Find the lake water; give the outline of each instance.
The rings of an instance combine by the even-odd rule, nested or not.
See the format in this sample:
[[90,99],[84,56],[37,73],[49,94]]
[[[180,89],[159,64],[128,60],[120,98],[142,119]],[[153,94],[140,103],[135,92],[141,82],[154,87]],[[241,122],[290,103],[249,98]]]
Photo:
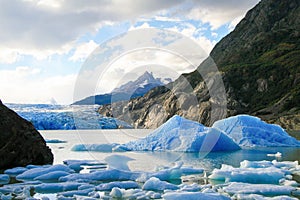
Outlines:
[[[256,161],[263,160],[276,160],[293,161],[298,160],[300,163],[300,148],[275,147],[271,148],[249,148],[231,152],[198,153],[165,152],[120,152],[114,153],[92,152],[86,151],[80,152],[72,151],[72,147],[77,144],[98,144],[117,143],[121,144],[144,137],[152,131],[148,129],[118,129],[116,130],[66,130],[44,131],[40,131],[42,135],[45,139],[58,139],[67,142],[65,143],[48,143],[54,154],[54,164],[61,164],[64,160],[73,159],[84,159],[103,160],[108,156],[115,154],[122,155],[132,158],[128,163],[130,170],[147,171],[152,171],[157,165],[165,165],[169,166],[176,161],[183,161],[185,165],[203,168],[209,172],[214,168],[219,168],[222,164],[226,164],[238,167],[240,162],[244,160]],[[267,154],[274,154],[277,152],[282,152],[282,157],[278,158],[267,156]]]

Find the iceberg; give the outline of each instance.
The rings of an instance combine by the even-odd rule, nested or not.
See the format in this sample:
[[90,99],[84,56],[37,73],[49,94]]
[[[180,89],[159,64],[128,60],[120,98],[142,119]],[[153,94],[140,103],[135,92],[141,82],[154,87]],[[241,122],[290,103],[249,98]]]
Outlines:
[[238,116],[231,117],[224,119],[218,121],[214,123],[212,127],[222,132],[231,138],[235,142],[242,147],[250,147],[254,146],[267,147],[276,147],[280,146],[293,147],[300,147],[300,142],[294,138],[288,135],[285,130],[278,125],[273,124],[269,124],[261,120],[260,118],[247,115],[236,115]]
[[122,145],[119,148],[126,150],[137,151],[167,151],[190,152],[197,152],[224,151],[228,151],[239,150],[240,148],[235,142],[226,135],[216,129],[207,127],[197,122],[186,119],[177,115],[176,115],[171,118],[165,123],[155,130],[146,137],[142,139],[135,141],[130,142]]

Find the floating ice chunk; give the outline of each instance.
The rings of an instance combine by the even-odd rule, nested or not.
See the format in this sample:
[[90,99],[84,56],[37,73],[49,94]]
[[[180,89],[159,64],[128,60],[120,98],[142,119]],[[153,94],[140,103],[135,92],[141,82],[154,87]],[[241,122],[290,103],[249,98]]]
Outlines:
[[[72,197],[76,195],[88,196],[88,194],[94,191],[94,188],[87,188],[89,189],[81,190],[75,190],[71,191],[61,192],[58,194],[66,197]],[[86,197],[85,199],[87,199]]]
[[39,176],[41,176],[48,173],[56,171],[62,171],[70,173],[71,173],[75,172],[68,167],[69,166],[63,165],[52,165],[54,166],[47,167],[43,168],[45,167],[34,168],[26,171],[21,174],[17,175],[16,178],[18,180],[28,180],[33,179]]
[[177,115],[175,115],[165,123],[155,130],[145,138],[122,145],[122,148],[135,151],[170,151],[193,152],[197,152],[201,151],[205,152],[216,151],[226,151],[237,150],[241,148],[227,136],[216,129],[208,128],[197,122],[188,120],[181,117]]
[[285,195],[283,197],[282,195],[274,197],[265,197],[261,195],[253,194],[237,194],[232,197],[235,199],[239,199],[260,200],[297,200],[297,198],[290,197]]
[[124,181],[122,182],[114,182],[99,184],[101,185],[96,186],[96,189],[100,191],[109,191],[113,189],[111,188],[118,187],[116,188],[127,189],[132,189],[139,188],[139,187],[138,183],[137,183],[133,181]]
[[82,185],[82,183],[70,182],[66,182],[62,183],[44,183],[34,186],[36,192],[41,193],[56,193],[66,191],[78,190],[78,187]]
[[197,183],[194,183],[190,184],[183,184],[179,185],[180,189],[180,191],[192,192],[196,192],[201,190],[201,189],[200,185],[196,184]]
[[110,193],[111,197],[118,199],[149,199],[151,195],[152,196],[160,196],[155,193],[151,192],[147,192],[140,189],[130,189],[128,190],[122,189],[115,187],[115,189],[114,187]]
[[267,156],[272,157],[282,157],[282,153],[278,152],[274,154],[267,154]]
[[300,146],[300,142],[294,138],[288,135],[279,125],[269,124],[261,120],[260,118],[247,115],[236,115],[238,116],[231,117],[215,122],[212,127],[217,129],[228,135],[231,138],[238,144],[241,146]]
[[145,182],[142,188],[144,190],[162,191],[167,190],[176,190],[180,188],[176,185],[169,183],[165,181],[162,181],[157,178],[153,177],[150,178],[150,179]]
[[224,165],[222,165],[221,169],[214,169],[209,177],[211,179],[215,180],[219,180],[227,182],[235,182],[256,183],[261,183],[278,184],[280,179],[284,178],[286,172],[274,167],[260,168],[262,169],[256,168],[234,168],[230,166]]
[[163,195],[162,194],[163,199],[168,200],[180,200],[184,199],[195,200],[205,199],[214,200],[230,200],[230,198],[220,194],[216,193],[210,193],[192,192],[169,192]]
[[223,190],[231,195],[236,194],[260,194],[266,196],[270,196],[287,195],[291,195],[292,191],[296,190],[296,188],[289,186],[285,186],[266,184],[255,184],[243,183],[231,182],[233,183],[229,183],[229,185],[224,187]]
[[123,195],[121,189],[116,187],[114,187],[110,193],[110,197],[111,196],[114,198],[122,198]]
[[273,160],[272,163],[275,167],[280,168],[288,169],[295,168],[299,167],[299,165],[298,161],[292,161],[294,162],[290,161],[283,161],[279,162],[275,160]]
[[289,186],[298,187],[300,184],[293,180],[290,180],[282,179],[278,182],[282,185]]
[[245,160],[240,163],[241,168],[264,168],[273,167],[271,166],[278,168],[290,170],[289,169],[297,168],[299,165],[298,166],[298,161],[293,161],[295,162],[289,161],[283,161],[279,162],[275,160],[271,161],[264,161],[266,160],[260,161],[251,161]]
[[5,170],[4,173],[9,175],[11,176],[15,176],[24,172],[28,170],[28,168],[22,167],[16,167],[14,168]]
[[62,177],[58,180],[63,182],[70,181],[81,181],[85,182],[98,181],[118,181],[133,180],[137,179],[140,175],[140,173],[138,172],[133,172],[125,171],[114,169],[106,169],[108,170],[95,171],[90,173],[84,174],[71,174],[67,176]]
[[180,180],[183,175],[200,174],[202,174],[204,170],[202,169],[196,169],[189,167],[182,167],[183,163],[181,162],[176,162],[174,167],[167,168],[154,172],[145,172],[141,174],[141,176],[136,180],[140,182],[144,182],[148,180],[149,178],[154,177],[155,177],[163,181],[176,180]]
[[266,168],[274,166],[272,162],[270,161],[262,160],[264,161],[251,161],[245,160],[241,162],[240,165],[241,168]]
[[47,181],[58,181],[59,178],[65,176],[69,175],[71,173],[69,173],[65,171],[54,171],[50,172],[46,174],[44,174],[34,178],[34,180]]
[[56,139],[45,139],[46,143],[65,143],[67,142],[62,140]]
[[0,174],[0,185],[8,184],[10,180],[10,179],[9,175],[5,174]]

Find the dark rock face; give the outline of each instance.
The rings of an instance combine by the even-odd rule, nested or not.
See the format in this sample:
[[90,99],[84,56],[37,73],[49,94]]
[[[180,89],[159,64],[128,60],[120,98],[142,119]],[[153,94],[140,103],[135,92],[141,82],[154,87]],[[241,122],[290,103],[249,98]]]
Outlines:
[[34,127],[32,124],[19,116],[13,111],[8,108],[0,102],[0,169],[5,169],[20,166],[25,166],[29,164],[41,165],[46,164],[52,164],[53,160],[53,156],[51,151],[38,131]]
[[[235,30],[221,40],[212,51],[209,58],[199,65],[197,70],[188,74],[184,74],[173,83],[163,87],[154,88],[142,97],[126,102],[112,104],[110,109],[114,116],[123,119],[136,127],[145,128],[155,128],[175,114],[197,121],[206,125],[210,125],[218,119],[242,113],[260,117],[265,121],[277,123],[287,129],[296,130],[300,127],[299,117],[300,113],[300,40],[300,0],[292,0],[279,1],[274,0],[263,0],[248,12],[243,20],[236,26]],[[211,97],[211,91],[220,88],[220,82],[215,81],[217,75],[221,76],[225,89],[226,100]],[[219,73],[207,73],[209,77],[202,77],[199,72],[209,69],[214,63],[219,68]],[[220,107],[221,109],[215,109],[217,113],[212,113],[212,107]],[[192,86],[192,90],[187,90],[186,85]],[[102,106],[100,113],[105,110]],[[222,109],[225,105],[227,110]],[[196,97],[197,101],[192,100]]]

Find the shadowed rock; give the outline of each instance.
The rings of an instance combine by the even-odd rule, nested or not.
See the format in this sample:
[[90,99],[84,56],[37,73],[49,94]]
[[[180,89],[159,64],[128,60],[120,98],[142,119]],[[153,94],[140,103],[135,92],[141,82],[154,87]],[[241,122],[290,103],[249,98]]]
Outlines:
[[53,155],[50,149],[46,144],[43,138],[40,134],[34,127],[31,123],[22,118],[17,114],[13,111],[8,108],[0,102],[0,169],[5,169],[14,167],[19,166],[25,166],[29,164],[41,165],[46,164],[52,164],[53,160]]

